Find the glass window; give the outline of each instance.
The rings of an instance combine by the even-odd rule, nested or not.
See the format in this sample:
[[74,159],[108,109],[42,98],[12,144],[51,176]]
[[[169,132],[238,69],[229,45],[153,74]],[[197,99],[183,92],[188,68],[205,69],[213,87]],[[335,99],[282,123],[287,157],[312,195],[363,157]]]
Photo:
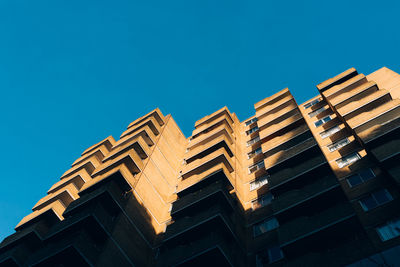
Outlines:
[[248,141],[247,142],[247,146],[249,146],[259,141],[260,141],[260,137],[258,136]]
[[314,117],[319,114],[326,110],[326,108],[324,107],[322,107],[309,113],[308,114],[310,118]]
[[400,236],[400,218],[397,218],[397,219],[389,221],[386,224],[376,228],[377,231],[382,241],[386,241],[394,238]]
[[258,131],[259,127],[258,129],[258,126],[256,126],[252,128],[247,131],[246,132],[247,135],[249,135],[257,131]]
[[386,189],[384,189],[374,192],[370,195],[359,200],[360,205],[361,205],[365,212],[366,211],[367,211],[384,204],[393,200],[393,199],[391,195]]
[[259,188],[268,183],[268,178],[269,176],[268,175],[266,176],[261,177],[250,183],[250,191],[252,191]]
[[312,101],[308,103],[303,106],[305,110],[306,109],[309,108],[316,104],[320,102],[320,99],[314,99],[316,100],[312,100]]
[[269,205],[273,199],[273,195],[270,193],[268,193],[257,199],[252,201],[252,209],[254,210],[259,208],[265,206]]
[[359,174],[362,179],[364,182],[371,179],[375,177],[375,173],[373,172],[371,168],[367,169],[365,169],[360,171]]
[[341,130],[342,129],[338,126],[335,126],[327,130],[320,133],[320,135],[323,139],[324,138],[328,137]]
[[375,175],[371,168],[362,170],[355,174],[347,178],[347,181],[350,187],[353,187],[371,179],[375,177]]
[[338,141],[331,143],[333,144],[328,145],[328,148],[330,152],[333,152],[340,148],[345,146],[351,142],[347,139],[349,138],[345,138],[343,139],[342,139]]
[[248,159],[249,159],[261,153],[262,151],[261,147],[258,148],[253,151],[249,153],[248,154]]
[[331,120],[332,120],[331,116],[329,115],[315,122],[314,123],[316,127],[318,127]]
[[361,159],[361,156],[356,152],[351,154],[350,154],[341,158],[341,159],[336,160],[337,164],[338,164],[339,168],[342,168],[347,166]]
[[277,228],[280,225],[275,217],[273,217],[256,224],[253,227],[253,231],[254,237],[255,237],[262,234]]
[[256,117],[252,119],[247,121],[248,122],[245,122],[246,127],[247,126],[257,121],[258,121],[257,117]]
[[283,253],[279,246],[275,246],[268,249],[269,261],[271,263],[275,262],[283,258]]
[[256,254],[256,266],[259,267],[269,266],[269,264],[277,261],[282,259],[284,256],[282,251],[279,246],[274,246],[267,249]]
[[249,173],[252,173],[264,167],[265,166],[264,164],[264,160],[262,160],[253,165],[248,168],[249,169]]

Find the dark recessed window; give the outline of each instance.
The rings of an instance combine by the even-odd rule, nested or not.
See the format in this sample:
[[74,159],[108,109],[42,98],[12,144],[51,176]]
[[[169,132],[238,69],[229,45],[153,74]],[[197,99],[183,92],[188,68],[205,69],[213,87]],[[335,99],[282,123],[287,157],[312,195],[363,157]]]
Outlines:
[[364,211],[368,211],[384,204],[393,200],[393,198],[389,192],[385,189],[384,189],[377,191],[359,200],[360,205],[361,205],[364,210]]

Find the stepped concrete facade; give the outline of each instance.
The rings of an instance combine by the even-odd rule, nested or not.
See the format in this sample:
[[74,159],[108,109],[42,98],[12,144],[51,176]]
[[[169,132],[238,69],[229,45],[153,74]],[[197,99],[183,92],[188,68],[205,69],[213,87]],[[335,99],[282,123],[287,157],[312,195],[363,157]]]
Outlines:
[[242,122],[226,106],[197,121],[190,138],[184,136],[171,115],[164,116],[160,110],[156,109],[132,122],[117,140],[110,136],[85,150],[64,174],[32,208],[32,212],[22,219],[15,228],[16,232],[4,239],[0,246],[0,266],[205,266],[376,266],[394,266],[400,259],[400,75],[386,68],[382,68],[368,75],[361,74],[352,68],[317,85],[318,95],[299,105],[287,88],[256,103],[254,115]]

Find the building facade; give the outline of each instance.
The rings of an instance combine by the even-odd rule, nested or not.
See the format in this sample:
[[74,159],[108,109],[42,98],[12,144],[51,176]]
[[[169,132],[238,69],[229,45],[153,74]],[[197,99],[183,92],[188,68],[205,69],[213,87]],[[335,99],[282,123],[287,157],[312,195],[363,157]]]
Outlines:
[[366,76],[352,68],[316,86],[319,94],[299,106],[287,88],[254,104],[255,115],[242,122],[225,107],[197,121],[191,136],[186,138],[170,115],[164,116],[158,108],[129,124],[118,140],[109,137],[87,149],[37,203],[15,228],[16,232],[3,240],[0,246],[0,266],[205,266],[380,266],[393,266],[400,261],[400,75],[386,68],[380,69]]

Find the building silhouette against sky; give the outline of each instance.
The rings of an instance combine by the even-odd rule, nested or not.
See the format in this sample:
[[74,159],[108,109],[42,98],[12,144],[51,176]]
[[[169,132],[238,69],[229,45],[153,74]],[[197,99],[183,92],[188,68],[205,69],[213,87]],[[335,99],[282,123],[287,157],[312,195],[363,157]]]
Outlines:
[[15,228],[16,232],[4,239],[0,246],[0,266],[246,266],[392,266],[400,261],[400,190],[400,76],[387,68],[380,69],[366,76],[352,68],[316,86],[320,94],[302,104],[298,105],[287,88],[254,104],[255,115],[242,122],[225,107],[197,121],[191,137],[186,138],[170,115],[165,116],[157,109],[132,122],[117,140],[110,136],[86,150],[34,206],[31,213],[24,217]]

